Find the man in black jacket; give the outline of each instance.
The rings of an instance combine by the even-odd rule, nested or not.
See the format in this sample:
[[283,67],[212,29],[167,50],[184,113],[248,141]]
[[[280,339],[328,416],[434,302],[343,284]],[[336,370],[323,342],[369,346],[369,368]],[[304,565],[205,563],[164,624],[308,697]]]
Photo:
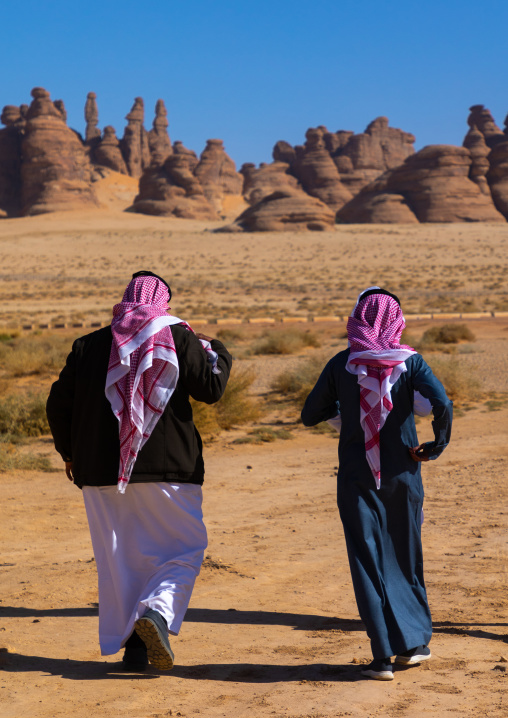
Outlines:
[[[209,404],[219,401],[227,385],[232,359],[222,342],[197,334],[165,312],[171,293],[165,281],[148,271],[134,275],[121,304],[115,306],[112,325],[76,340],[58,380],[53,384],[47,403],[47,413],[56,448],[64,460],[68,478],[83,490],[99,578],[99,633],[102,654],[110,655],[125,647],[123,663],[125,670],[144,670],[149,662],[161,670],[172,668],[174,658],[167,634],[178,634],[204,554],[207,541],[201,510],[204,469],[201,437],[195,427],[189,397]],[[140,435],[137,447],[132,443],[130,472],[122,470],[121,453],[126,453],[124,440],[121,447],[119,428],[127,421],[130,442],[135,437],[139,394],[146,411],[154,410],[156,423]],[[127,324],[136,348],[122,361],[128,374],[114,384],[120,408],[104,392],[112,370],[114,353],[121,345],[122,322]],[[174,387],[158,386],[139,359],[153,352],[153,366],[173,371]],[[135,375],[139,384],[134,392],[128,378]],[[155,407],[157,390],[164,399]]]

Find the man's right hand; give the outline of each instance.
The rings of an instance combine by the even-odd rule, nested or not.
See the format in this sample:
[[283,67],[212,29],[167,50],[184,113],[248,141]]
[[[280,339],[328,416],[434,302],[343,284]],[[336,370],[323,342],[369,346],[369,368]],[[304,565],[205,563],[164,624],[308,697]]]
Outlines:
[[74,477],[72,471],[72,461],[65,461],[65,471],[67,476],[69,480],[73,482],[74,481]]

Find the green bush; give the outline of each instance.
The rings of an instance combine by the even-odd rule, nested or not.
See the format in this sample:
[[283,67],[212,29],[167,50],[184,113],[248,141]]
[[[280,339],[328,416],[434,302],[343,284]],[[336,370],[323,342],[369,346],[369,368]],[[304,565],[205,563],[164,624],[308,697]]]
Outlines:
[[279,330],[275,329],[264,332],[260,339],[253,346],[252,353],[256,355],[285,355],[294,353],[301,350],[306,347],[320,347],[320,342],[316,335],[309,331],[300,331],[296,329],[289,329]]
[[0,399],[0,434],[12,437],[36,437],[50,432],[47,421],[45,407],[47,397],[43,394],[29,394],[20,393],[16,394],[12,394]]
[[217,338],[226,343],[237,343],[245,340],[245,333],[241,329],[223,328],[218,330],[216,334]]

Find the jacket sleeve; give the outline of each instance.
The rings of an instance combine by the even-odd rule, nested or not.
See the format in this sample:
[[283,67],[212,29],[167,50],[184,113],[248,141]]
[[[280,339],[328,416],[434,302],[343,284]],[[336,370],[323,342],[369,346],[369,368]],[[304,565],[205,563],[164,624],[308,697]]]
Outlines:
[[320,376],[316,384],[308,396],[303,407],[301,414],[302,423],[306,426],[313,426],[321,422],[336,417],[340,410],[334,378],[332,359],[325,367]]
[[221,373],[213,373],[212,364],[208,359],[208,355],[198,338],[191,331],[186,331],[183,341],[178,353],[180,372],[179,380],[193,399],[209,404],[217,402],[223,395],[229,378],[232,362],[232,357],[222,343],[216,339],[212,340],[211,347],[218,355],[217,367]]
[[48,421],[56,449],[64,461],[72,461],[71,429],[75,386],[76,358],[75,352],[76,342],[67,358],[66,364],[62,370],[57,381],[53,383],[47,402],[46,409]]
[[427,364],[420,355],[415,363],[413,379],[415,389],[424,397],[430,401],[434,418],[432,424],[435,440],[426,444],[426,453],[430,459],[436,459],[443,451],[450,441],[453,412],[453,403],[447,396],[444,388],[440,381],[436,378]]

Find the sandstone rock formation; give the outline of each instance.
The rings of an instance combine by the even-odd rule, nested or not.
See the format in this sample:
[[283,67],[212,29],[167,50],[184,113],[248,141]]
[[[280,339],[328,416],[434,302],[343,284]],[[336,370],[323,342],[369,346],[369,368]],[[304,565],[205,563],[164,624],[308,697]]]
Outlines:
[[30,215],[85,206],[93,206],[98,204],[91,187],[91,168],[83,146],[76,133],[67,127],[60,112],[51,100],[48,92],[42,88],[34,88],[31,92],[33,99],[26,117],[26,125],[22,142],[21,185],[22,183],[22,213]]
[[389,127],[389,120],[385,117],[378,117],[368,125],[364,133],[354,134],[343,132],[336,133],[336,143],[339,147],[331,154],[339,170],[343,184],[354,194],[367,184],[385,171],[401,164],[409,156],[414,153],[415,136],[396,128]]
[[162,165],[172,152],[171,144],[167,129],[169,125],[167,118],[167,111],[163,100],[159,99],[156,104],[155,111],[155,116],[152,129],[148,132],[148,140],[152,163],[158,165]]
[[296,189],[298,184],[296,178],[289,174],[289,164],[282,162],[274,162],[269,164],[263,163],[257,168],[253,163],[247,163],[243,165],[239,172],[244,176],[243,194],[247,202],[252,205],[257,203],[267,196],[278,190],[289,190]]
[[162,166],[153,165],[144,172],[140,180],[139,192],[130,210],[139,213],[155,215],[172,216],[181,218],[206,220],[218,218],[215,210],[205,196],[199,181],[191,171],[193,157],[187,153],[172,153]]
[[86,122],[85,141],[89,144],[96,142],[100,139],[101,133],[97,126],[99,118],[95,92],[89,92],[87,95],[87,99],[85,105],[85,118]]
[[486,177],[490,165],[488,157],[490,151],[485,141],[483,134],[473,125],[470,129],[465,138],[463,144],[470,152],[472,162],[469,173],[469,178],[478,185],[483,194],[490,195],[490,189]]
[[21,161],[21,147],[22,133],[26,122],[18,106],[5,106],[3,110],[0,119],[6,127],[0,130],[0,216],[16,217],[20,213],[21,187],[21,177],[20,173]]
[[128,170],[120,149],[120,142],[116,136],[115,129],[109,125],[104,128],[103,137],[93,150],[93,162],[97,165],[107,167],[117,172],[124,174],[128,174]]
[[325,146],[323,139],[323,129],[308,129],[306,136],[306,144],[295,148],[296,157],[293,167],[293,171],[305,191],[310,195],[319,199],[335,211],[339,209],[352,198],[352,194],[343,185],[337,168]]
[[173,144],[173,152],[178,155],[184,155],[186,158],[187,166],[192,173],[194,170],[198,164],[199,160],[195,152],[185,147],[181,141],[175,141]]
[[505,135],[505,141],[497,143],[490,153],[489,157],[490,167],[487,178],[494,203],[498,211],[502,213],[507,220],[508,218],[508,136]]
[[54,101],[54,105],[59,112],[61,117],[65,124],[67,121],[67,112],[63,100],[59,99]]
[[128,124],[125,129],[123,138],[120,143],[121,150],[127,166],[130,175],[137,178],[141,176],[145,168],[149,167],[151,160],[148,139],[148,135],[143,125],[144,119],[144,104],[142,98],[137,97],[131,110],[126,117]]
[[221,228],[217,231],[228,232],[247,231],[252,232],[256,231],[313,230],[320,231],[333,228],[335,221],[335,213],[325,204],[316,198],[310,197],[302,191],[296,190],[280,190],[266,196],[259,202],[246,210],[231,224]]
[[402,165],[387,172],[362,189],[360,193],[337,213],[337,221],[348,223],[382,222],[391,223],[410,221],[409,209],[419,222],[427,222],[504,221],[502,215],[496,210],[490,197],[482,193],[478,186],[468,178],[472,158],[467,148],[445,145],[431,145],[408,157]]
[[493,148],[498,142],[502,142],[505,139],[503,131],[497,126],[489,110],[482,105],[475,105],[470,108],[470,114],[467,121],[470,127],[476,127],[482,134],[488,147]]
[[274,146],[272,155],[275,162],[282,162],[288,164],[292,173],[296,157],[296,153],[294,148],[290,144],[285,141],[278,141]]
[[223,141],[219,139],[209,139],[207,144],[194,171],[196,177],[202,186],[205,196],[218,212],[222,207],[222,200],[225,195],[241,195],[243,184],[243,176],[236,171],[235,163],[226,153],[223,146]]

